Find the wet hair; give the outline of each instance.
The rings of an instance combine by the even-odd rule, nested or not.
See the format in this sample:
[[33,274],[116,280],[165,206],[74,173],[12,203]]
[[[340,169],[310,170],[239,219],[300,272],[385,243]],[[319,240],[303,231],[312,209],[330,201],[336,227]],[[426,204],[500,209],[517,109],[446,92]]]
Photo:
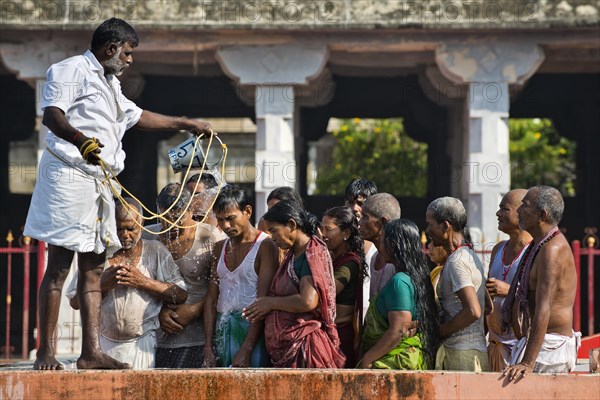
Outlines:
[[334,219],[337,226],[342,230],[348,230],[350,233],[347,243],[350,251],[359,255],[362,263],[362,267],[361,269],[363,278],[369,276],[369,268],[365,261],[364,246],[364,242],[358,230],[358,222],[354,213],[349,207],[335,207],[326,210],[323,216],[327,216]]
[[[130,197],[124,197],[123,199],[126,204],[122,204],[121,202],[117,200],[115,206],[115,215],[116,219],[124,219],[130,217],[135,219],[136,218],[141,220],[143,215],[143,210],[141,204],[136,200]],[[127,208],[133,208],[139,213],[137,214],[133,213]]]
[[432,284],[429,276],[430,271],[421,247],[419,228],[414,222],[404,218],[400,218],[389,222],[384,225],[384,243],[386,251],[392,258],[397,272],[405,272],[411,279],[415,292],[415,301],[419,324],[419,331],[423,334],[426,364],[429,369],[434,368],[436,351],[439,343],[439,338],[437,333],[438,325],[438,313]]
[[267,202],[268,202],[274,199],[277,200],[290,202],[295,204],[302,209],[304,207],[302,199],[297,191],[291,187],[285,186],[281,187],[277,188],[270,192],[267,198]]
[[262,218],[265,221],[278,223],[283,225],[287,224],[290,220],[294,220],[299,229],[309,236],[313,236],[317,234],[320,225],[317,217],[313,214],[297,206],[295,203],[287,201],[280,201],[268,210]]
[[364,213],[365,209],[370,214],[377,218],[385,218],[389,221],[400,218],[401,214],[401,209],[399,203],[395,197],[388,193],[378,193],[367,198],[362,207]]
[[345,189],[345,200],[350,201],[354,201],[356,198],[361,197],[367,198],[379,192],[375,183],[364,178],[357,178],[349,182]]
[[186,185],[190,184],[194,184],[198,181],[203,184],[206,189],[210,189],[218,186],[218,183],[215,177],[211,174],[205,173],[201,173],[203,174],[196,174],[191,177],[190,177],[186,183]]
[[156,203],[158,210],[165,210],[175,203],[181,190],[181,195],[178,200],[176,204],[171,209],[175,211],[183,210],[190,201],[191,197],[190,191],[179,183],[169,183],[162,189],[157,198]]
[[116,18],[111,18],[100,24],[93,34],[91,45],[91,51],[94,52],[101,50],[106,45],[115,44],[118,48],[128,42],[133,47],[138,47],[139,39],[134,29],[126,21]]
[[216,200],[213,206],[213,210],[216,212],[222,212],[231,207],[234,207],[243,212],[246,206],[251,206],[250,201],[244,190],[238,186],[234,185],[228,185],[223,187]]
[[430,203],[427,209],[428,210],[432,211],[434,217],[439,224],[447,220],[454,230],[454,231],[463,233],[467,223],[467,213],[462,203],[459,199],[451,197],[442,197],[436,199]]
[[562,219],[564,211],[564,201],[560,192],[556,189],[549,186],[540,185],[532,187],[530,190],[537,190],[538,194],[534,205],[538,211],[546,211],[547,215],[547,223],[554,225],[557,225]]

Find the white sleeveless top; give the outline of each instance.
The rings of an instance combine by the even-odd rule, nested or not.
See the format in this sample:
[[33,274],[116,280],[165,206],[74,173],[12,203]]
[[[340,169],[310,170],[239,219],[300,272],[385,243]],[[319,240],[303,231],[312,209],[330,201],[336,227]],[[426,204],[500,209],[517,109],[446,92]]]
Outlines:
[[229,247],[230,239],[227,239],[223,246],[219,259],[217,267],[217,272],[219,279],[219,296],[217,304],[217,312],[222,313],[227,313],[233,311],[240,311],[254,302],[256,298],[258,277],[255,270],[255,262],[261,242],[269,236],[261,231],[257,239],[242,262],[234,271],[230,271],[225,264],[225,252]]
[[[520,261],[530,244],[526,245],[516,259],[509,261],[509,265],[505,265],[503,261],[503,256],[507,242],[505,240],[499,248],[490,264],[488,277],[504,281],[510,285],[518,269]],[[493,300],[494,306],[493,312],[487,316],[488,330],[495,336],[497,340],[507,344],[511,344],[516,340],[511,328],[509,332],[501,332],[501,319],[502,321],[501,310],[505,297],[500,297],[496,296]]]

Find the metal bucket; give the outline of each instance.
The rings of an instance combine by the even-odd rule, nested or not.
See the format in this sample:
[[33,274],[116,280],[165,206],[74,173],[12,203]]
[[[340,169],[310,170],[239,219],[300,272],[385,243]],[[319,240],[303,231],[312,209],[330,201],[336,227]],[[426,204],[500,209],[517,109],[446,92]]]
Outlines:
[[[196,138],[193,137],[186,140],[168,151],[168,156],[174,172],[177,173],[188,168],[191,163],[191,169],[201,169],[205,159],[207,159],[207,155],[201,145],[198,145],[195,150],[193,160],[192,155]],[[221,141],[217,135],[212,138],[220,144],[222,151],[221,158],[214,162],[207,160],[205,167],[207,169],[211,169],[216,167],[223,161],[225,154]]]

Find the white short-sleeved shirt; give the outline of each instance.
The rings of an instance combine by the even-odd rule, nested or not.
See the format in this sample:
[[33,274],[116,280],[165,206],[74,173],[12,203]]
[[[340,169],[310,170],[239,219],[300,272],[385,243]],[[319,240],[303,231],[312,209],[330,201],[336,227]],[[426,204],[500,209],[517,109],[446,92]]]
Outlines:
[[[126,131],[138,123],[143,110],[123,95],[119,80],[113,75],[104,76],[104,69],[92,52],[88,50],[82,55],[71,57],[51,66],[47,72],[47,81],[44,87],[41,100],[41,109],[52,106],[62,110],[70,124],[88,137],[96,137],[104,146],[101,150],[101,156],[117,175],[123,170],[125,157],[121,141]],[[69,162],[75,164],[86,172],[96,177],[105,178],[100,167],[91,165],[84,161],[78,149],[72,144],[58,137],[49,130],[46,137],[48,148]]]
[[[126,342],[133,341],[149,333],[159,329],[159,321],[158,316],[163,305],[163,301],[146,291],[122,285],[108,291],[102,300],[101,307],[101,335],[116,342]],[[157,281],[174,284],[185,290],[186,285],[168,249],[161,242],[142,239],[142,252],[137,267],[143,275]],[[77,274],[66,292],[67,297],[72,298],[77,294]],[[111,260],[107,260],[107,267]]]
[[464,288],[470,286],[475,289],[481,309],[481,317],[466,328],[460,330],[445,338],[444,345],[449,348],[456,350],[478,350],[483,352],[487,351],[483,320],[484,316],[485,287],[484,283],[486,278],[482,263],[473,250],[468,247],[462,246],[449,256],[445,264],[439,281],[437,291],[442,310],[442,323],[448,322],[462,310],[462,305],[456,292]]

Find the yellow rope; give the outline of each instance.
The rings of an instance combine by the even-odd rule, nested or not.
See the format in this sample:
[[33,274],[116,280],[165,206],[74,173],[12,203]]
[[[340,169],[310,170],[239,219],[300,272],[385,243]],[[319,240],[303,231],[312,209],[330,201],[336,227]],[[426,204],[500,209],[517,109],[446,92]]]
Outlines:
[[89,161],[88,159],[90,154],[94,152],[98,149],[100,148],[96,137],[87,140],[80,146],[79,150],[84,160]]
[[[187,211],[193,200],[193,194],[190,198],[177,220],[171,221],[164,217],[179,201],[183,192],[185,183],[191,170],[192,162],[190,162],[183,178],[183,183],[175,200],[166,210],[159,214],[153,212],[149,209],[134,195],[122,185],[108,164],[99,156],[99,163],[114,197],[125,207],[129,214],[133,211],[137,217],[141,217],[142,220],[159,219],[165,222],[167,228],[157,232],[152,231],[146,228],[135,218],[133,218],[135,224],[139,226],[143,231],[156,235],[165,233],[175,227],[182,229],[194,227],[205,221],[207,215],[200,221],[193,225],[185,226],[178,225],[178,223]],[[111,181],[113,179],[120,186],[122,190],[141,205],[143,209],[151,215],[147,218],[135,208],[131,208],[120,193],[116,190]],[[221,146],[223,153],[223,160],[221,164],[221,176],[225,177],[225,166],[228,150],[227,145],[221,142]],[[95,138],[87,141],[82,144],[81,149],[86,145],[93,148],[95,143],[95,148],[89,151],[89,147],[85,147],[84,153],[88,154],[98,148],[99,148]],[[190,160],[194,159],[196,149],[202,136],[198,136],[195,141]],[[213,135],[211,134],[206,152],[208,154],[212,145]],[[205,157],[201,168],[199,174],[204,172],[206,165],[207,157]],[[221,191],[223,179],[220,179],[217,195]],[[214,196],[213,200],[209,209],[213,208],[217,196]],[[194,191],[195,192],[201,179],[198,179],[195,184]]]

